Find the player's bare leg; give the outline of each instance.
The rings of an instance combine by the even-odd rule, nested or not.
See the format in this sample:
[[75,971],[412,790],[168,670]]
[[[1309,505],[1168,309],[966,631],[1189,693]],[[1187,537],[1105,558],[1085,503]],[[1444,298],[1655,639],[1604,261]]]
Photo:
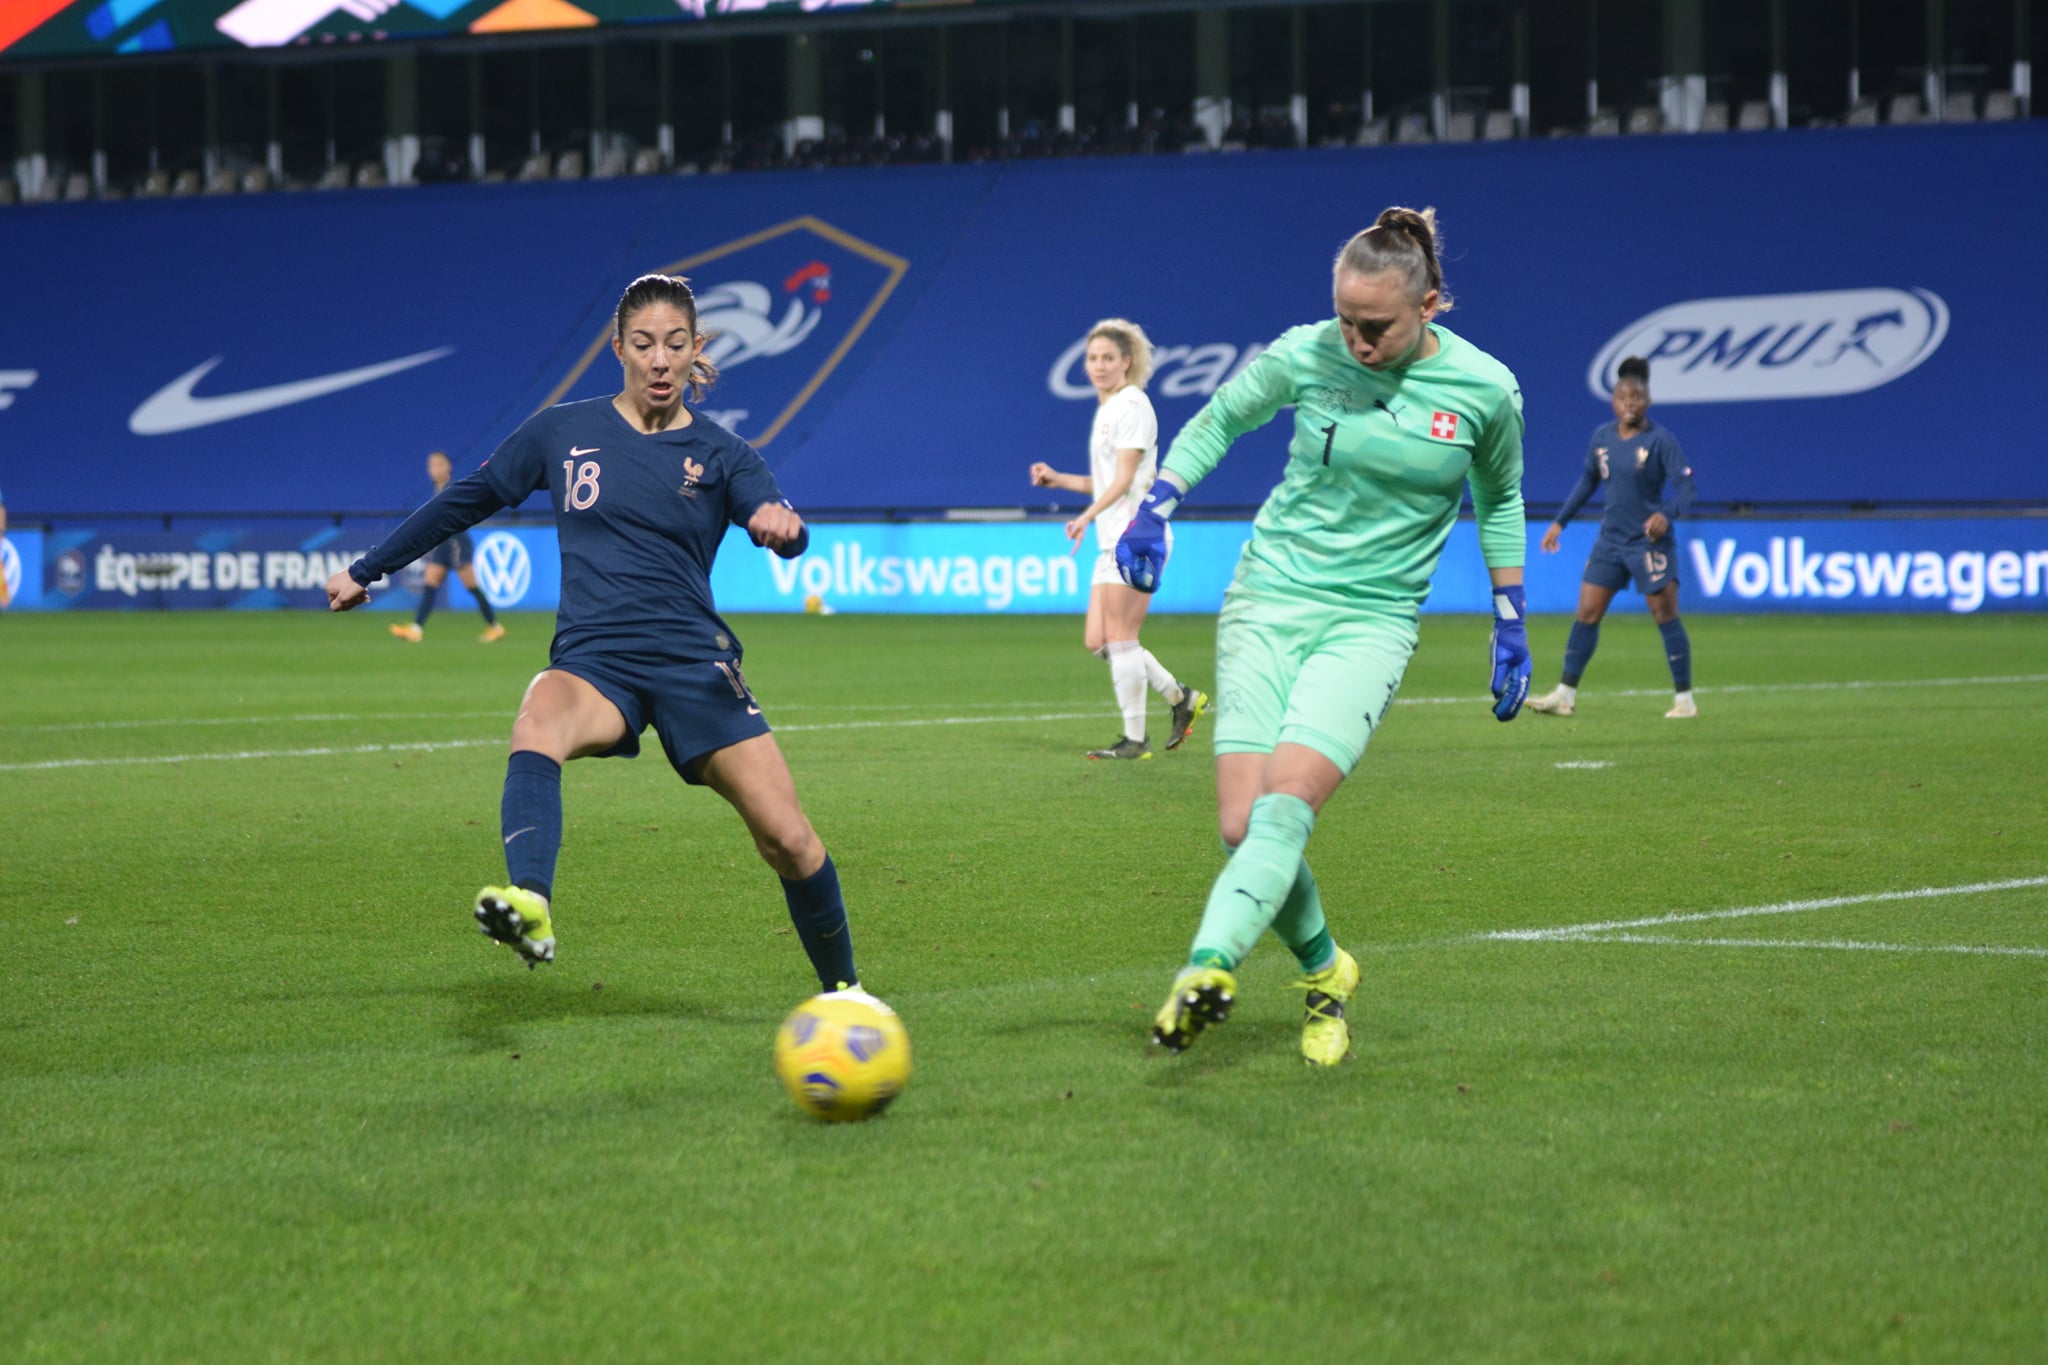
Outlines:
[[697,775],[740,813],[760,855],[780,877],[789,914],[824,990],[859,988],[847,915],[836,867],[801,807],[790,770],[772,734],[761,734],[716,751],[703,760]]
[[530,683],[514,723],[501,806],[501,826],[508,874],[505,886],[486,886],[477,895],[473,914],[483,934],[514,949],[530,967],[554,960],[555,940],[551,917],[552,885],[562,832],[560,770],[564,761],[607,752],[625,738],[627,724],[615,705],[585,679],[560,670],[546,670]]

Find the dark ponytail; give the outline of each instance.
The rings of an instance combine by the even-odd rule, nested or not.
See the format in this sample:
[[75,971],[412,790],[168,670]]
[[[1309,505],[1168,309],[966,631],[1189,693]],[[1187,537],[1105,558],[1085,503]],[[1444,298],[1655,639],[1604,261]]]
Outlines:
[[1406,277],[1411,298],[1419,304],[1432,290],[1438,293],[1437,312],[1449,311],[1455,304],[1444,284],[1440,263],[1440,241],[1433,206],[1419,211],[1398,205],[1382,211],[1373,226],[1355,235],[1338,254],[1334,272],[1371,275],[1394,269]]
[[[696,300],[685,277],[649,273],[636,279],[625,289],[615,312],[614,337],[623,344],[628,317],[645,308],[661,304],[670,304],[684,315],[687,324],[697,341],[708,343],[714,334],[698,334]],[[700,350],[685,381],[693,401],[700,401],[718,378],[717,366]]]

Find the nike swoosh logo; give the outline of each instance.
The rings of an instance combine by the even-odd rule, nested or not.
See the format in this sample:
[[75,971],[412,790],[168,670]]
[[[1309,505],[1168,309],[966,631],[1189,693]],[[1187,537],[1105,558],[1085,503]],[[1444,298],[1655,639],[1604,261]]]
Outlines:
[[577,457],[593,453],[599,453],[601,448],[583,448],[571,446],[570,457]]
[[380,379],[446,356],[457,348],[448,346],[359,368],[277,385],[214,396],[196,396],[191,390],[226,357],[219,355],[197,366],[148,397],[131,415],[128,425],[132,433],[145,436],[176,433],[296,404]]
[[525,827],[509,835],[505,836],[503,841],[505,845],[509,846],[512,841],[524,834],[535,831],[538,827]]
[[758,715],[762,714],[761,709],[757,706],[750,705],[747,709],[747,714],[752,715]]

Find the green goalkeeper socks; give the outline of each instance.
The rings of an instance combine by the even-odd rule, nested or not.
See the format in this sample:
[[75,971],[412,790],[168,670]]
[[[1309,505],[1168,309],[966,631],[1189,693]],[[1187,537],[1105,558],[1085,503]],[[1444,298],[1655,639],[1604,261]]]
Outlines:
[[[1287,912],[1287,926],[1281,936],[1300,955],[1318,935],[1326,939],[1319,897],[1302,855],[1314,825],[1315,814],[1307,803],[1291,795],[1275,793],[1260,797],[1252,806],[1245,837],[1214,883],[1190,955],[1191,964],[1233,967],[1244,960],[1265,930]],[[1306,882],[1306,894],[1296,897],[1297,884]]]

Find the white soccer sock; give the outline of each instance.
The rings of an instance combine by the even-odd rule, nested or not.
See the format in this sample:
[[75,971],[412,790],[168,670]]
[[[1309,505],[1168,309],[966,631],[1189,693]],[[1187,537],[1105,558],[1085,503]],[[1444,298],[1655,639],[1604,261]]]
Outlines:
[[1184,688],[1153,654],[1139,646],[1148,684],[1170,703],[1177,703],[1183,698]]
[[1562,699],[1567,702],[1575,702],[1577,686],[1560,683],[1557,690]]
[[1125,737],[1138,741],[1146,739],[1146,683],[1145,652],[1136,641],[1117,641],[1107,644],[1107,650],[1115,693],[1122,714]]

